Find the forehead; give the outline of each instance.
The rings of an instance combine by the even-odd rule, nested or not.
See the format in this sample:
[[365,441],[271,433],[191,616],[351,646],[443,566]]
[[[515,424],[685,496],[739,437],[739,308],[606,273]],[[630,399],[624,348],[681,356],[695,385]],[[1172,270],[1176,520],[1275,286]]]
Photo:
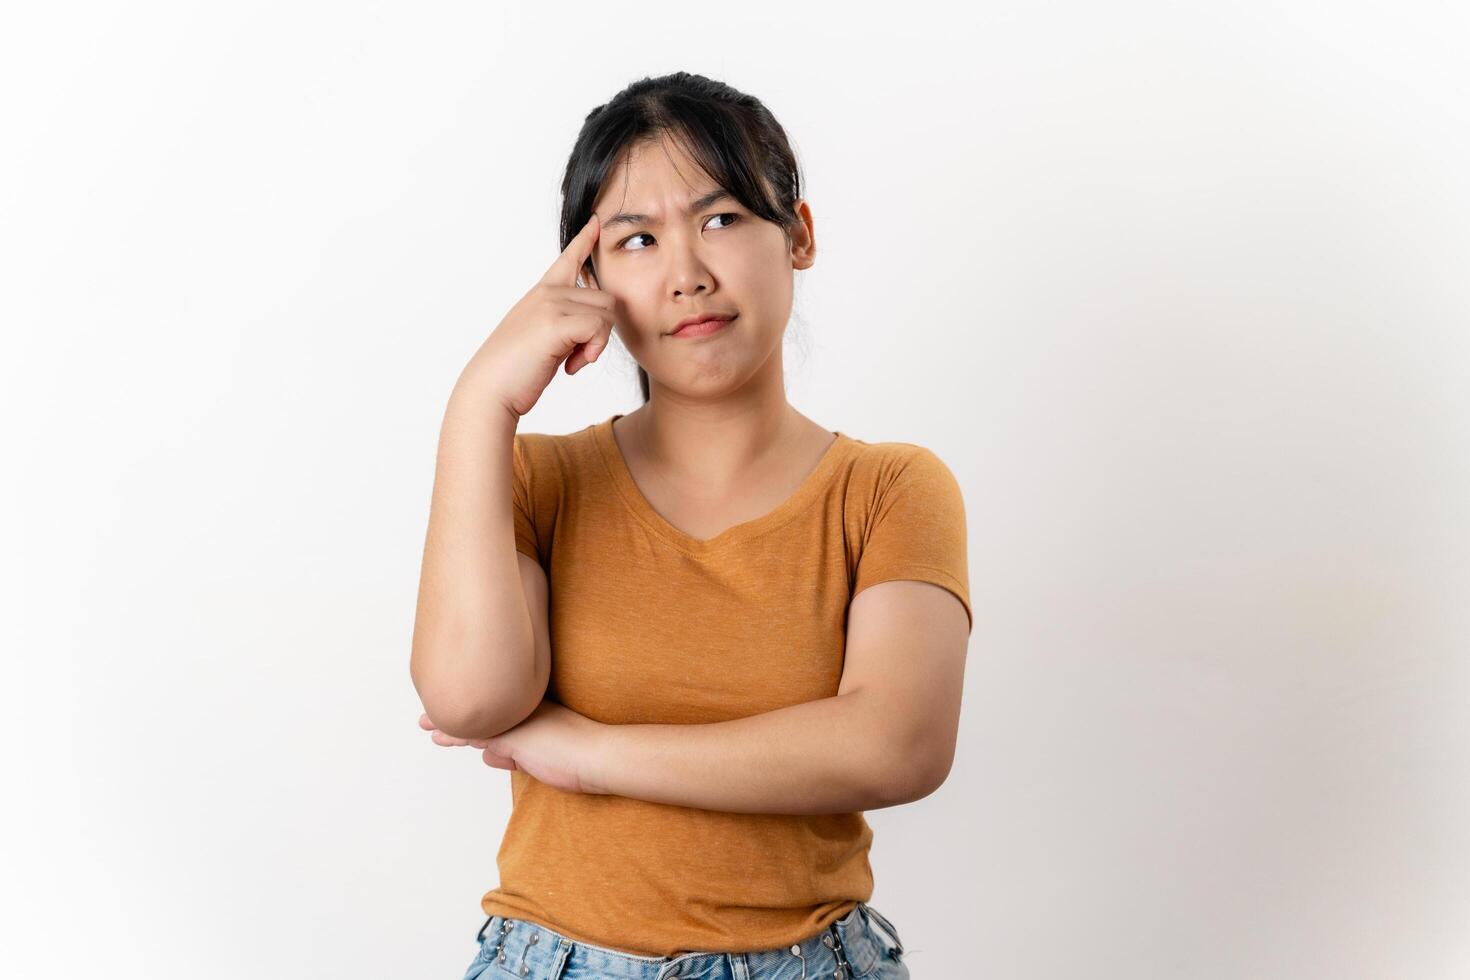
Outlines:
[[667,204],[675,207],[719,189],[719,185],[706,174],[697,162],[674,141],[665,138],[653,143],[643,142],[626,147],[618,156],[594,203],[594,209],[601,213],[606,209],[658,213]]

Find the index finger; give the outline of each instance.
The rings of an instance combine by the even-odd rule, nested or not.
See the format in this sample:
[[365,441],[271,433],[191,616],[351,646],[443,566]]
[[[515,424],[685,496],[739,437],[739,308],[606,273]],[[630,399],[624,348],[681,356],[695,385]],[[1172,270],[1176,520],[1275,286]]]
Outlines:
[[578,275],[596,243],[600,230],[600,222],[594,210],[588,221],[570,241],[550,267],[542,279],[542,283],[570,286],[576,286]]

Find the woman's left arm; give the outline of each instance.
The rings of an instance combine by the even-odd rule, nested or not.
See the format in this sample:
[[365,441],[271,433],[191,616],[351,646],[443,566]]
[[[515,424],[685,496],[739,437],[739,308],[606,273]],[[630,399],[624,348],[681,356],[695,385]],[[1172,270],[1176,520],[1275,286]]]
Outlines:
[[509,770],[518,769],[563,791],[615,795],[696,808],[745,813],[843,813],[875,809],[906,801],[893,791],[900,782],[889,777],[879,761],[890,753],[874,743],[882,736],[860,691],[727,721],[701,724],[602,724],[548,699],[520,724],[490,739],[470,741],[443,735],[424,714],[419,725],[434,732],[433,739],[439,745],[472,745],[482,749],[486,764]]
[[[484,749],[484,762],[497,768],[519,769],[564,791],[618,795],[655,802],[729,812],[792,814],[848,813],[904,804],[927,796],[947,779],[955,748],[969,626],[965,609],[951,593],[930,583],[896,580],[867,587],[851,602],[843,673],[838,695],[732,720],[701,724],[603,724],[547,699],[521,724],[484,742],[469,743],[436,733],[438,745],[473,744]],[[425,715],[421,727],[434,727]]]

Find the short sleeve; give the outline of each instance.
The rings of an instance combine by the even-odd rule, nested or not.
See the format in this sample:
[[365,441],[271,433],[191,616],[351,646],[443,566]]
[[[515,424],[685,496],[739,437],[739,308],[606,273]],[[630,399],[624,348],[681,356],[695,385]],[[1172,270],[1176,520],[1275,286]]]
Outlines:
[[513,440],[513,513],[516,550],[541,562],[534,516],[530,469],[524,435],[517,433]]
[[936,454],[924,447],[914,446],[894,461],[880,477],[856,570],[853,595],[872,585],[891,580],[914,580],[932,583],[947,589],[961,601],[972,630],[973,618],[969,593],[966,519],[961,489],[952,472]]

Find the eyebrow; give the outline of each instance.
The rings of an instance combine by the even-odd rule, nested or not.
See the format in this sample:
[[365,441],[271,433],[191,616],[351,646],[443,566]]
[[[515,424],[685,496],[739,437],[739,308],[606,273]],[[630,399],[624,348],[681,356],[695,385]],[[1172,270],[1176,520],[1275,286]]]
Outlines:
[[[618,212],[599,224],[604,229],[620,224],[633,225],[659,225],[658,221],[650,220],[648,215],[643,214]],[[701,210],[718,201],[735,199],[730,193],[722,188],[718,188],[693,201],[685,208],[684,213],[689,215]]]

